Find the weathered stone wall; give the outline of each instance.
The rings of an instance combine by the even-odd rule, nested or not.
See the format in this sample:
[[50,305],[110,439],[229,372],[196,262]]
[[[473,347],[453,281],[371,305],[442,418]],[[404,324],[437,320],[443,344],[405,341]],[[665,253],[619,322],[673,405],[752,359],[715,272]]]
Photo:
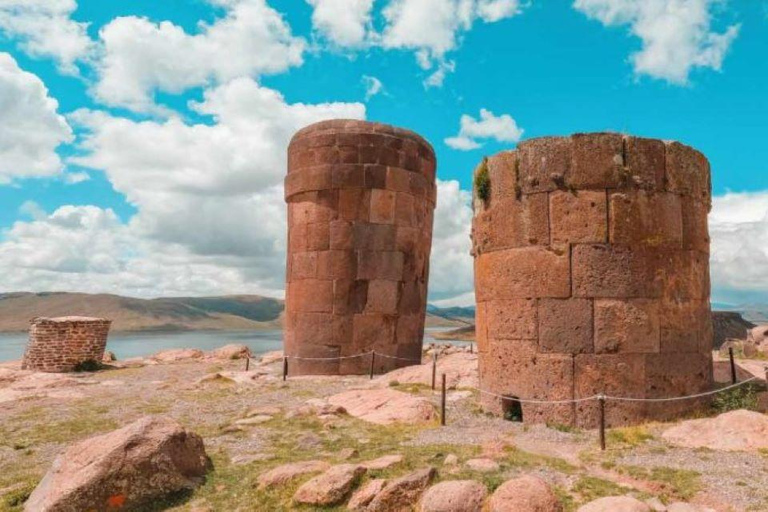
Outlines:
[[62,317],[60,318],[36,318],[31,321],[28,343],[22,364],[22,369],[50,372],[71,372],[81,363],[88,361],[101,362],[103,357],[111,322],[105,319],[80,317]]
[[[483,388],[502,395],[545,400],[565,400],[603,393],[620,397],[654,398],[679,396],[710,390],[712,378],[712,324],[710,318],[709,243],[707,215],[711,207],[710,165],[701,153],[680,143],[601,133],[535,139],[519,144],[518,149],[489,158],[476,170],[473,233],[480,380]],[[598,403],[594,401],[570,405],[524,405],[524,421],[572,424],[591,428],[597,425]],[[696,405],[690,402],[645,403],[609,402],[606,417],[610,425],[629,424],[647,418],[666,418]],[[478,174],[487,176],[490,192],[487,202],[477,197]],[[502,401],[485,395],[484,406],[501,413]]]
[[[289,360],[289,374],[359,374],[369,371],[371,358],[334,359],[373,351],[418,362],[421,356],[433,219],[436,196],[435,178],[436,162],[433,150],[424,139],[412,132],[380,124],[359,121],[335,120],[318,123],[303,129],[294,136],[288,150],[288,173],[285,183],[285,195],[288,206],[288,237],[285,334],[284,346],[287,356],[307,358],[331,358],[326,361]],[[381,373],[413,362],[381,357],[376,359],[375,372]]]

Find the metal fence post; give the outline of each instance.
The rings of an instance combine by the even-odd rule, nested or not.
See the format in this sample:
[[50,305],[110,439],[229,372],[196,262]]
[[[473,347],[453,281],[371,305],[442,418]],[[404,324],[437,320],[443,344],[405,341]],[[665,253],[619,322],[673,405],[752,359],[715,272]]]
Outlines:
[[736,384],[737,382],[737,376],[735,363],[734,358],[733,348],[729,346],[729,354],[731,373],[732,380],[732,384]]
[[433,351],[432,358],[432,381],[431,379],[432,386],[432,390],[435,390],[436,386],[436,371],[437,357],[437,353]]
[[375,360],[376,353],[375,350],[371,352],[370,371],[370,380],[373,380],[374,376]]
[[446,374],[442,373],[442,382],[441,405],[441,425],[444,426],[446,425]]
[[599,406],[600,428],[599,427],[600,446],[602,451],[605,451],[606,447],[605,422],[605,397],[602,393],[598,397],[599,402]]
[[283,361],[283,381],[286,381],[287,379],[288,367],[288,357],[286,356],[284,356]]

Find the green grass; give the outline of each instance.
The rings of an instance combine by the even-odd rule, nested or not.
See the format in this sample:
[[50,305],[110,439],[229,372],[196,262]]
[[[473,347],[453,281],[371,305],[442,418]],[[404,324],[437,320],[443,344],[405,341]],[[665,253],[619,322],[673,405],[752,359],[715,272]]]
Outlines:
[[491,182],[487,162],[487,158],[483,158],[479,168],[475,175],[474,182],[476,196],[484,202],[486,203],[490,200],[491,190]]
[[683,501],[687,501],[694,497],[701,487],[700,478],[701,475],[697,472],[689,470],[683,470],[666,467],[660,467],[646,468],[635,466],[619,466],[617,471],[628,475],[636,479],[659,483],[661,486],[662,491],[659,496],[662,501],[668,502],[676,500]]
[[572,487],[572,492],[577,494],[580,498],[580,503],[586,503],[600,498],[609,496],[622,495],[626,494],[627,489],[607,480],[590,476],[581,476]]
[[606,442],[608,446],[614,447],[618,444],[620,448],[626,447],[636,447],[653,439],[653,435],[648,430],[645,426],[633,426],[631,427],[627,427],[611,429],[606,432]]

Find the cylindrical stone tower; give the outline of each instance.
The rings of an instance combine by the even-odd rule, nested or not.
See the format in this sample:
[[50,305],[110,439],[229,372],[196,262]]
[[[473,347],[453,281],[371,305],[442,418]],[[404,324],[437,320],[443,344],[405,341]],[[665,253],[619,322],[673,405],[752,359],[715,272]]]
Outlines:
[[[710,165],[701,153],[683,144],[607,133],[532,139],[484,161],[475,172],[473,237],[480,380],[482,388],[493,393],[525,399],[568,400],[603,394],[621,397],[644,398],[676,397],[709,390],[712,383],[712,326],[710,317],[709,244],[707,215],[711,207]],[[606,407],[609,426],[673,417],[701,403],[687,401],[658,403],[610,401]],[[598,402],[592,401],[575,404],[521,406],[524,421],[596,427],[598,419]],[[520,407],[517,402],[483,396],[485,408],[501,414]]]
[[285,195],[288,206],[288,238],[285,331],[284,345],[291,375],[314,374],[360,374],[370,371],[371,357],[354,357],[376,350],[375,372],[379,373],[420,362],[424,325],[433,218],[436,196],[435,178],[436,164],[434,152],[429,143],[413,132],[376,123],[350,120],[333,120],[318,123],[300,130],[293,138],[288,149],[288,173],[285,183]]
[[36,318],[31,321],[29,340],[22,363],[22,369],[56,373],[74,371],[81,363],[92,362],[101,363],[104,353],[111,323],[108,319],[80,317],[61,317],[59,318]]

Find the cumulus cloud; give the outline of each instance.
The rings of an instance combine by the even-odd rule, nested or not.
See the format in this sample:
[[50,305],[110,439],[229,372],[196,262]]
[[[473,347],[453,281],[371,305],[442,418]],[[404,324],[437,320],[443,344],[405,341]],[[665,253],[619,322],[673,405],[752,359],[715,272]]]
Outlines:
[[434,301],[471,293],[473,289],[473,261],[470,254],[471,248],[470,232],[473,214],[471,206],[471,193],[460,188],[459,182],[454,180],[446,181],[438,180],[438,197],[434,220],[432,254],[430,264],[430,296]]
[[462,116],[460,122],[460,130],[457,136],[446,138],[445,143],[452,148],[464,151],[468,151],[480,148],[483,144],[478,140],[495,140],[499,142],[510,143],[518,142],[523,134],[524,130],[519,128],[515,120],[508,114],[497,116],[488,110],[481,108],[479,120],[467,115]]
[[628,26],[631,34],[641,39],[643,48],[630,57],[636,74],[646,75],[676,84],[687,84],[692,68],[707,68],[719,71],[730,45],[737,36],[741,27],[737,24],[728,26],[723,33],[713,30],[713,11],[725,2],[721,0],[575,0],[574,7],[590,18],[600,21],[605,26]]
[[313,28],[334,44],[343,47],[354,47],[363,45],[371,27],[371,12],[373,5],[373,0],[306,0],[313,8],[312,20]]
[[496,22],[513,16],[521,12],[521,4],[519,0],[393,0],[381,11],[386,24],[380,36],[380,43],[384,48],[415,50],[418,64],[425,70],[438,66],[425,83],[426,86],[441,86],[446,74],[454,70],[453,64],[446,59],[446,54],[458,47],[461,33],[470,30],[475,22],[479,19],[487,23]]
[[64,118],[57,113],[58,105],[57,101],[49,96],[48,91],[43,82],[35,75],[22,70],[10,54],[0,52],[0,184],[7,183],[17,178],[48,176],[61,172],[63,165],[56,151],[58,146],[72,140],[72,131]]
[[757,298],[763,301],[768,301],[768,221],[768,191],[747,193],[730,193],[714,198],[712,212],[709,219],[712,242],[711,263],[711,271],[713,286],[713,297],[718,300],[730,300],[738,303]]
[[0,0],[0,31],[10,38],[19,41],[22,51],[34,57],[49,57],[55,60],[63,72],[73,74],[77,72],[76,61],[86,58],[93,49],[93,44],[87,34],[88,23],[76,22],[70,17],[77,8],[76,0]]
[[362,78],[363,86],[364,84],[366,90],[365,97],[366,101],[375,96],[381,93],[384,89],[383,84],[378,78],[372,76],[364,75]]
[[189,88],[214,83],[222,83],[235,78],[282,72],[302,63],[305,41],[292,35],[290,27],[279,13],[269,6],[265,0],[208,0],[227,8],[226,16],[210,24],[201,23],[198,34],[189,34],[182,28],[167,21],[155,23],[147,19],[133,16],[116,18],[100,30],[100,40],[103,46],[100,58],[97,63],[98,80],[92,89],[96,98],[108,105],[125,107],[139,111],[154,111],[153,93],[157,91],[180,93]]

